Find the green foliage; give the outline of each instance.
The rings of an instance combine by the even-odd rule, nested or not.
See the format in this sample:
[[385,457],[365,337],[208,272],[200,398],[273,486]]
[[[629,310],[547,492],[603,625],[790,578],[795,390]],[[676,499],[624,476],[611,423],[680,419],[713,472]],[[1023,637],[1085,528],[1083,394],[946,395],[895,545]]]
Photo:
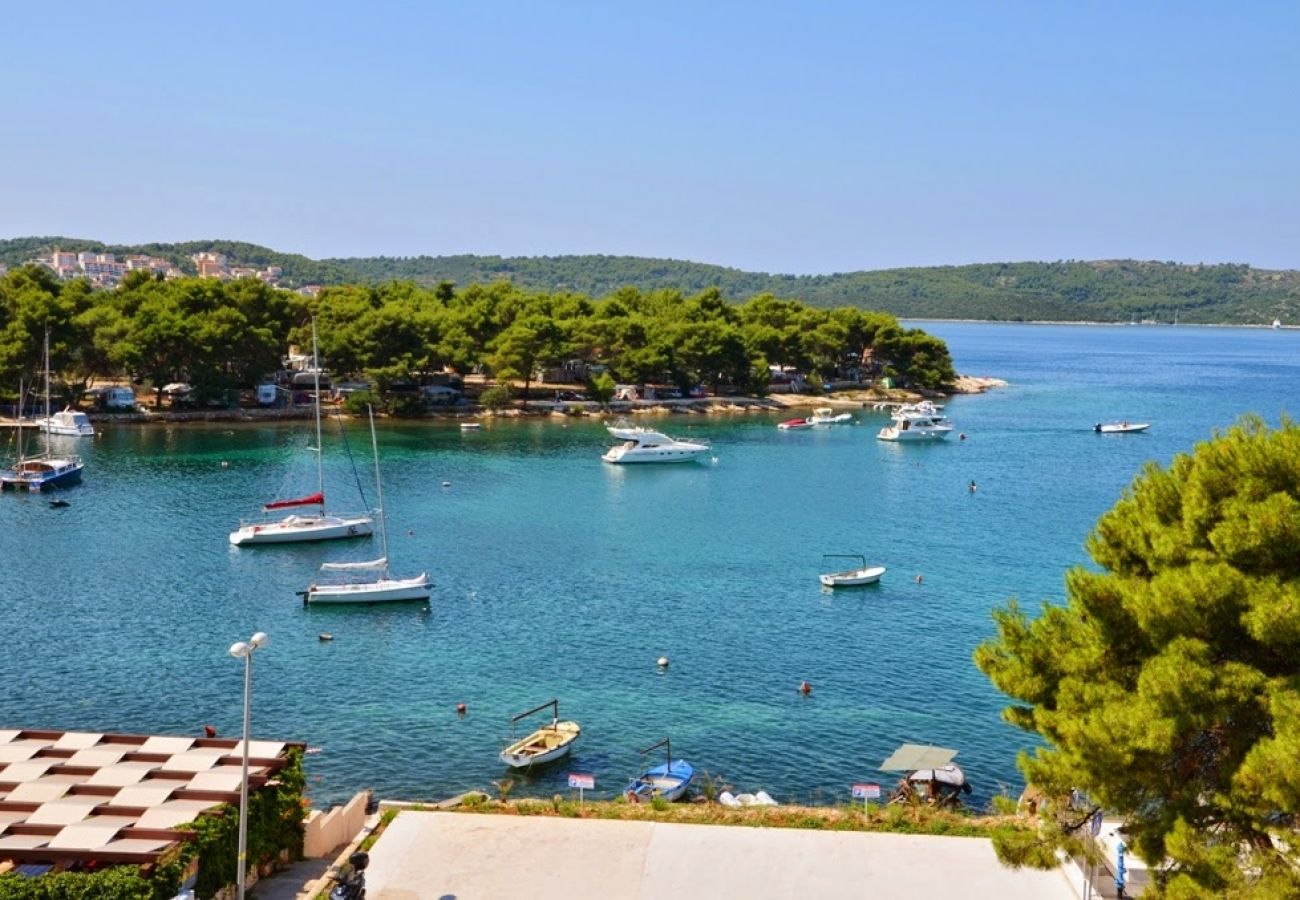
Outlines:
[[492,386],[484,391],[479,398],[479,402],[482,407],[493,412],[507,408],[512,401],[512,392],[508,385],[501,384]]
[[522,291],[566,290],[589,296],[607,296],[628,285],[646,293],[669,289],[692,294],[712,289],[730,300],[771,296],[799,297],[816,307],[850,306],[875,309],[910,318],[966,318],[1017,321],[1042,320],[1127,322],[1134,319],[1190,323],[1268,324],[1275,316],[1290,321],[1300,318],[1300,272],[1261,270],[1238,264],[1209,265],[1127,260],[1006,263],[867,271],[811,276],[771,275],[685,261],[611,256],[579,256],[504,258],[496,256],[384,257],[315,260],[242,242],[208,241],[128,246],[54,236],[0,240],[0,260],[13,269],[55,247],[64,250],[148,254],[164,258],[193,274],[192,254],[203,251],[224,252],[235,265],[281,266],[285,285],[414,282],[447,294],[452,283],[464,287],[508,281]]
[[170,900],[175,890],[157,890],[162,886],[153,879],[143,878],[135,866],[116,866],[96,872],[58,872],[30,879],[13,873],[0,874],[0,900]]
[[501,380],[523,380],[523,399],[540,372],[570,360],[606,368],[592,383],[599,396],[612,395],[613,382],[674,384],[684,393],[702,384],[734,393],[761,394],[767,390],[770,363],[813,372],[827,379],[870,379],[861,362],[864,349],[910,384],[937,389],[953,381],[952,361],[943,342],[916,329],[903,329],[892,315],[849,309],[824,310],[764,295],[736,307],[714,287],[690,297],[672,289],[644,293],[628,287],[600,300],[570,293],[526,294],[511,284],[471,285],[457,292],[442,284],[431,290],[409,282],[332,287],[311,301],[248,279],[231,282],[194,278],[169,281],[132,277],[114,291],[93,291],[85,281],[59,282],[41,267],[25,267],[0,278],[0,385],[14,385],[39,370],[45,328],[50,328],[52,368],[68,381],[68,399],[76,398],[93,378],[129,378],[149,384],[159,407],[168,382],[190,383],[197,402],[226,401],[236,389],[251,387],[279,368],[281,353],[291,344],[309,348],[314,317],[321,363],[337,377],[362,376],[376,385],[378,396],[393,414],[422,414],[415,401],[404,407],[395,399],[447,372],[483,367]]
[[616,383],[611,375],[607,372],[601,372],[588,381],[588,395],[603,406],[607,406],[614,396],[616,389]]
[[664,812],[670,808],[670,802],[662,796],[656,795],[651,798],[651,807],[657,812]]
[[[1294,829],[1300,816],[1300,569],[1300,427],[1287,421],[1275,432],[1253,417],[1175,459],[1166,470],[1150,463],[1118,503],[1100,519],[1086,546],[1101,571],[1077,567],[1066,575],[1067,605],[1045,605],[1034,620],[1013,602],[994,613],[999,635],[976,650],[976,664],[1016,703],[1005,710],[1007,720],[1042,737],[1047,745],[1020,758],[1021,770],[1043,795],[1037,839],[1003,843],[998,850],[1008,861],[1035,864],[1047,861],[1046,850],[1073,840],[1095,805],[1124,815],[1131,847],[1148,862],[1169,861],[1168,896],[1296,895],[1300,890]],[[1073,789],[1083,791],[1089,803],[1069,802]]]
[[342,405],[343,412],[350,416],[366,416],[370,408],[378,405],[377,400],[370,391],[357,391],[344,398]]

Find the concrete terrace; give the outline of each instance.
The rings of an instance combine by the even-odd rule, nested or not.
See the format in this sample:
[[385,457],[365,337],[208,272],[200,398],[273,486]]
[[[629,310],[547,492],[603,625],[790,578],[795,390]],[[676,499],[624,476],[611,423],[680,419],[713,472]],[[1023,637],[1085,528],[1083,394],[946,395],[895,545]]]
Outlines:
[[372,850],[366,895],[373,900],[480,900],[521,896],[575,900],[646,900],[743,897],[749,900],[848,900],[923,900],[951,896],[1016,900],[1078,900],[1064,871],[1010,870],[999,864],[987,839],[576,819],[404,811],[391,823]]

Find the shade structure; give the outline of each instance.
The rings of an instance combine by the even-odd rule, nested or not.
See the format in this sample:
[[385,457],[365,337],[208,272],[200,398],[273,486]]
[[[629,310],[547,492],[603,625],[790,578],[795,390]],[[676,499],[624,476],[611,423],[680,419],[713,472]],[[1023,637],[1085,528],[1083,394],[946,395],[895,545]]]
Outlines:
[[910,771],[939,768],[949,763],[957,754],[956,750],[929,745],[904,744],[898,748],[879,767],[881,771]]

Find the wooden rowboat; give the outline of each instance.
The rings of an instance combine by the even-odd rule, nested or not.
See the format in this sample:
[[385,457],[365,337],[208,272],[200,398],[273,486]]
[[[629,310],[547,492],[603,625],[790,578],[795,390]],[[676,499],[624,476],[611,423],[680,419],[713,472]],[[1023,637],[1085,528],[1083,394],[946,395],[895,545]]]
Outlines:
[[554,711],[551,723],[536,730],[526,737],[507,746],[499,755],[500,761],[513,768],[527,768],[549,763],[566,755],[581,733],[580,726],[574,721],[558,721],[558,700],[553,700],[513,717],[512,723],[549,707]]

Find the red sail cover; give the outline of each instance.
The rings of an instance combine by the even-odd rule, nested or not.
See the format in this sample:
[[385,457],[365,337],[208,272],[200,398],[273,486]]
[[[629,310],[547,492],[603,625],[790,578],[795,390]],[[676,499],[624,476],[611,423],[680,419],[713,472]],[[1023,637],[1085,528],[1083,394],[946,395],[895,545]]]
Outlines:
[[324,495],[322,491],[314,494],[300,498],[273,501],[264,505],[264,510],[272,510],[307,505],[324,505]]

